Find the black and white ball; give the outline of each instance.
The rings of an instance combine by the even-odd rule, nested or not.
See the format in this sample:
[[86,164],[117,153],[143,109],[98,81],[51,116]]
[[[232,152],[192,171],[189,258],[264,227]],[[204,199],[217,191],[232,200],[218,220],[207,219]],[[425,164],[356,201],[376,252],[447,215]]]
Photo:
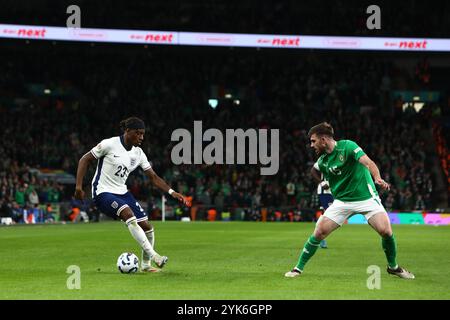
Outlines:
[[139,260],[138,258],[135,254],[128,252],[124,253],[123,253],[118,257],[117,264],[118,270],[122,273],[134,273],[138,271],[139,269]]

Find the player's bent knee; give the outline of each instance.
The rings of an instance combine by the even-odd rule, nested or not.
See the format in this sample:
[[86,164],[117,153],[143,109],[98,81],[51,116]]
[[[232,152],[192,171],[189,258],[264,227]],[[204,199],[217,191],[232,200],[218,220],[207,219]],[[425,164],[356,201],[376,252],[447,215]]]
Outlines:
[[378,231],[379,235],[384,238],[387,237],[388,237],[392,236],[392,232],[391,228],[387,227],[388,228],[383,228],[379,230]]
[[337,223],[330,219],[324,216],[321,216],[318,221],[316,225],[316,227],[313,234],[316,239],[321,240],[325,239],[330,233],[334,230],[340,226]]
[[318,240],[322,240],[326,238],[327,234],[322,228],[316,228],[313,235],[314,235],[314,237]]
[[316,239],[321,241],[325,239],[324,235],[321,233],[314,232],[314,234],[313,234]]

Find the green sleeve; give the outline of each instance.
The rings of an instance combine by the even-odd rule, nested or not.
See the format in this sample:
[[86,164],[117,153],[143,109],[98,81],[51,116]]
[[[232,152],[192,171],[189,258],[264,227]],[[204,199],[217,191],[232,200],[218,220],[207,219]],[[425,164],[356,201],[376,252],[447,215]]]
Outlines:
[[348,157],[352,158],[357,161],[364,155],[365,155],[365,153],[362,149],[362,148],[357,145],[354,141],[348,140],[347,139],[346,148],[346,152],[348,156]]

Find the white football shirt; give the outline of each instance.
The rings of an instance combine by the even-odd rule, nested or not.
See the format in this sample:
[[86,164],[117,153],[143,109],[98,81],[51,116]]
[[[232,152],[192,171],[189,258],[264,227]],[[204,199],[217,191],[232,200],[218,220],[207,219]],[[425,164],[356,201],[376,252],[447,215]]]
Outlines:
[[94,197],[104,192],[116,194],[125,194],[128,190],[126,185],[126,181],[129,174],[139,166],[145,171],[152,168],[145,154],[141,148],[132,146],[128,151],[125,147],[123,136],[118,136],[103,140],[89,152],[98,160],[97,168],[92,183],[92,196]]

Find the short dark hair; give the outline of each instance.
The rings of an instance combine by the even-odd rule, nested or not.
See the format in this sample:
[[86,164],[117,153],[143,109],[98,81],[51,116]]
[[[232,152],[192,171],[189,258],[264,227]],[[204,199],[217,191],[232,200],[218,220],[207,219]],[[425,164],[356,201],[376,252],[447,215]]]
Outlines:
[[123,132],[124,131],[127,129],[145,128],[145,126],[144,122],[140,118],[136,117],[133,116],[123,120],[120,123],[120,128]]
[[314,134],[321,136],[324,135],[328,136],[332,138],[334,137],[334,130],[332,126],[328,123],[327,122],[323,122],[314,126],[309,130],[308,135],[309,138]]

